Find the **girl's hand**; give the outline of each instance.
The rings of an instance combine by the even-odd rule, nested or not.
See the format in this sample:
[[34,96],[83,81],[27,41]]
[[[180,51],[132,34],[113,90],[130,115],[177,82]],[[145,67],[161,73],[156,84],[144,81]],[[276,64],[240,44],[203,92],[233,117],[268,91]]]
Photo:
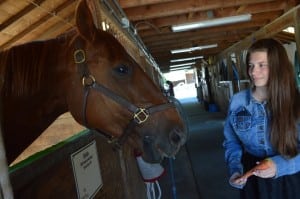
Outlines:
[[272,160],[270,159],[266,159],[261,162],[257,162],[257,166],[255,167],[254,168],[253,175],[263,178],[271,178],[275,176],[276,174],[276,166]]
[[247,172],[242,176],[238,179],[236,180],[244,180],[248,178],[253,175],[254,175],[258,177],[265,178],[270,178],[275,176],[276,174],[276,166],[272,160],[268,158],[260,162],[255,163],[258,164],[253,168]]

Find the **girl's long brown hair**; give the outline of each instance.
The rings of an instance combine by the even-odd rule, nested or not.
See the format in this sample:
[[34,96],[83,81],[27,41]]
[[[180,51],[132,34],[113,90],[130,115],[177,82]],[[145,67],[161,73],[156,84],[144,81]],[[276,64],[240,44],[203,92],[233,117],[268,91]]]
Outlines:
[[269,69],[268,92],[268,105],[271,116],[270,137],[272,145],[282,155],[286,157],[295,157],[298,153],[297,147],[298,143],[297,120],[299,123],[300,111],[300,95],[296,83],[294,73],[293,66],[289,60],[285,49],[280,42],[274,39],[261,39],[252,44],[248,51],[246,62],[248,68],[249,64],[249,56],[252,52],[263,51],[267,53]]

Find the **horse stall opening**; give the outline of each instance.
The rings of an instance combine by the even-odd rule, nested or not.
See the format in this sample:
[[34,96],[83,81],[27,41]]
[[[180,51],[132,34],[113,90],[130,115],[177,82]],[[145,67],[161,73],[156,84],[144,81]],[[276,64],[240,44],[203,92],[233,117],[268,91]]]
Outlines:
[[[142,199],[147,197],[146,188],[145,184],[142,178],[135,158],[133,152],[132,142],[126,142],[121,146],[120,150],[114,150],[112,144],[108,142],[107,137],[93,130],[89,131],[75,121],[81,121],[87,124],[85,116],[73,114],[70,117],[70,111],[60,117],[20,155],[10,166],[10,174],[12,187],[16,198],[93,198],[116,199],[120,198],[125,199]],[[149,130],[140,130],[145,127],[155,130],[157,134],[162,133],[166,134],[169,132],[174,135],[159,135],[160,141],[165,144],[160,149],[167,156],[171,156],[175,155],[183,144],[185,139],[183,122],[178,112],[174,106],[169,105],[170,103],[160,91],[159,88],[162,78],[159,70],[151,58],[129,34],[123,30],[119,21],[114,18],[113,9],[108,10],[109,5],[101,3],[100,1],[87,1],[91,3],[88,8],[92,10],[95,24],[98,28],[107,28],[106,32],[110,32],[126,50],[131,57],[142,69],[149,77],[153,86],[147,87],[145,93],[139,93],[143,100],[134,102],[140,103],[146,107],[145,119],[149,117],[148,113],[160,112],[155,118],[160,118],[159,122],[153,122],[137,127],[141,132],[153,133]],[[75,64],[79,65],[87,59],[88,53],[85,55],[83,50],[77,50],[74,54]],[[91,75],[82,79],[83,86],[88,86],[95,83],[95,79]],[[170,115],[169,123],[162,125],[158,124],[169,115]],[[82,29],[82,32],[87,33],[89,38],[95,36],[87,29]],[[121,105],[128,104],[132,107],[136,108],[134,104],[131,104],[122,98]],[[81,109],[87,102],[82,99],[83,103],[75,104]],[[151,93],[152,101],[146,100],[146,93]],[[172,114],[164,114],[158,117],[162,110],[166,110]],[[115,95],[108,93],[108,97],[112,95],[113,100],[116,99]],[[99,83],[96,87],[99,90],[103,89]],[[140,120],[140,112],[134,115]],[[95,120],[91,120],[95,126],[98,124]],[[160,127],[152,128],[151,124],[155,125]],[[112,125],[119,125],[117,120]],[[79,117],[73,120],[74,115]],[[165,140],[166,137],[174,140]],[[122,119],[119,114],[114,114]],[[152,88],[157,92],[151,92]],[[82,172],[88,172],[84,176]],[[168,146],[170,141],[174,142]],[[83,19],[76,19],[82,22]],[[82,70],[84,74],[87,70]],[[75,34],[72,31],[70,35]],[[95,74],[99,74],[98,70]],[[49,103],[49,107],[53,106]],[[85,108],[82,112],[86,112]],[[90,94],[95,96],[95,93]]]

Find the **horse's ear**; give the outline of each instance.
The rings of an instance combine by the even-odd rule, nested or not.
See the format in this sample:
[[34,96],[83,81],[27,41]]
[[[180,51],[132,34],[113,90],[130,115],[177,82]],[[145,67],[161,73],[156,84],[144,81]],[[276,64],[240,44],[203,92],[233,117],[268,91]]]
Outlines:
[[98,30],[97,29],[94,23],[93,16],[90,10],[89,6],[87,2],[89,0],[81,0],[77,6],[76,13],[76,23],[78,30],[83,37],[90,41],[93,41],[95,37]]

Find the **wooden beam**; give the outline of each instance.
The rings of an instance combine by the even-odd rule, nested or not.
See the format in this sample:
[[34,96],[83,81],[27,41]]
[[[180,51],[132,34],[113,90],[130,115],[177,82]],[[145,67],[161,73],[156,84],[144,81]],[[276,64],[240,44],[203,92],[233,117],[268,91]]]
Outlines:
[[228,54],[228,53],[233,52],[237,50],[242,50],[247,48],[250,46],[254,39],[259,39],[267,37],[271,37],[275,35],[279,32],[283,30],[285,28],[291,25],[296,25],[295,19],[294,14],[295,16],[295,12],[299,12],[300,6],[300,5],[298,5],[287,12],[280,17],[263,27],[254,33],[250,35],[243,40],[235,44],[224,51],[220,53],[216,56],[220,59]]
[[[138,31],[140,35],[151,35],[151,33],[156,34],[162,31],[161,27],[162,28],[176,24],[188,23],[197,21],[208,20],[207,12],[203,11],[204,12],[197,12],[193,13],[192,17],[190,17],[186,14],[175,15],[164,17],[138,21],[134,22],[134,26]],[[259,7],[257,6],[255,10],[251,8],[249,10],[244,7],[243,12],[238,11],[235,7],[216,9],[214,12],[215,17],[218,18],[229,16],[232,16],[240,14],[252,13],[252,20],[257,20],[255,19],[262,20],[268,19],[271,21],[281,15],[282,15],[284,7],[283,8],[283,3],[277,4],[273,3],[272,6],[265,8],[265,6]],[[263,10],[263,8],[267,10]]]
[[[7,20],[0,24],[0,31],[1,31],[8,26],[16,21],[20,18],[22,17],[31,11],[35,8],[36,8],[33,4],[29,3],[31,4],[27,4],[29,5],[25,7],[17,13],[12,17],[8,18]],[[35,0],[34,3],[39,4],[40,4],[46,0]]]
[[[189,13],[191,12],[206,11],[220,8],[220,7],[224,8],[231,7],[240,6],[259,3],[263,2],[267,2],[268,0],[238,0],[240,1],[232,0],[221,1],[193,0],[186,0],[182,1],[174,1],[158,4],[140,7],[129,8],[124,10],[131,21],[135,21],[169,16]],[[269,2],[273,1],[275,0],[269,0]]]
[[52,17],[48,19],[37,28],[33,29],[29,34],[24,35],[24,36],[14,43],[14,45],[35,40],[43,40],[55,37],[65,32],[74,27],[75,27],[75,24],[74,13],[77,2],[74,1],[73,3],[69,5],[59,12],[56,14],[63,18],[64,18],[64,20],[69,22],[70,23],[66,23],[61,21],[54,17]]
[[[138,34],[144,39],[148,40],[152,36],[157,36],[159,33],[159,37],[160,37],[166,34],[175,35],[177,34],[172,33],[169,27],[164,27],[159,25],[171,26],[175,21],[166,21],[162,23],[156,23],[156,20],[154,20],[151,26],[147,24],[147,29],[142,30],[138,29]],[[259,26],[263,26],[275,19],[283,13],[280,11],[276,11],[274,12],[268,13],[264,13],[256,14],[252,16],[252,20],[248,22],[243,22],[238,24],[238,28],[244,29],[245,28]],[[222,31],[231,30],[236,30],[236,28],[237,24],[229,24],[231,25],[226,25],[214,27],[200,29],[194,31],[198,34],[209,34],[212,32],[218,32],[222,27]],[[184,18],[182,18],[182,23],[184,20]],[[163,19],[159,21],[161,22],[165,19]],[[183,34],[184,34],[184,32],[180,32]],[[140,27],[140,25],[137,26]],[[175,20],[176,16],[174,19]]]
[[149,47],[162,46],[170,43],[176,41],[176,44],[185,43],[189,41],[197,40],[202,39],[208,39],[212,38],[219,39],[215,36],[220,36],[240,34],[243,35],[246,31],[249,35],[252,32],[257,30],[267,22],[259,22],[257,23],[249,23],[249,27],[248,25],[240,25],[239,28],[234,29],[230,28],[222,27],[209,29],[205,30],[201,30],[193,33],[189,32],[185,32],[174,34],[162,34],[164,35],[158,34],[157,36],[147,37],[142,37],[145,44]]
[[[1,44],[1,48],[0,49],[3,49],[8,47],[12,45],[16,42],[17,42],[23,37],[29,33],[34,29],[38,27],[53,16],[48,14],[46,14],[43,16],[38,20],[27,27],[21,31],[16,35],[10,39],[8,39],[5,43]],[[66,1],[61,4],[56,6],[52,12],[57,13],[64,10],[72,1]]]
[[229,34],[225,32],[223,33],[221,32],[217,34],[213,34],[205,37],[205,36],[200,37],[196,38],[191,38],[191,40],[187,39],[188,40],[181,39],[176,42],[173,41],[165,42],[162,44],[156,43],[156,45],[154,45],[146,44],[151,52],[152,53],[158,52],[169,51],[175,49],[185,48],[189,48],[194,46],[198,46],[215,44],[222,45],[219,43],[223,42],[223,44],[230,44],[228,45],[235,43],[235,41],[240,40],[241,40],[251,33],[253,31],[247,31],[243,32],[232,32]]
[[141,6],[148,6],[154,4],[163,3],[168,2],[175,1],[177,0],[142,0],[144,1],[138,0],[119,0],[119,3],[123,9],[126,8],[136,7]]

